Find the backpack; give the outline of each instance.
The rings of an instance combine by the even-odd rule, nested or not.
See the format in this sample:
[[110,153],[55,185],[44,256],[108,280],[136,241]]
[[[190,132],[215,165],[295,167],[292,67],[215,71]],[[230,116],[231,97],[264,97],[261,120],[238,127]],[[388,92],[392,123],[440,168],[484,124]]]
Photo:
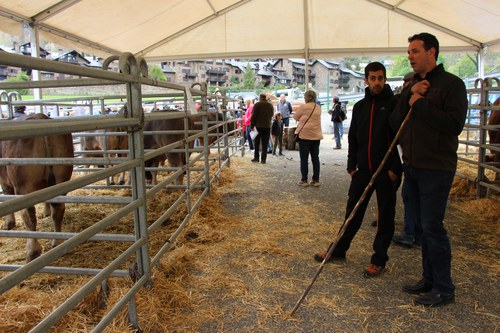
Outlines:
[[341,103],[341,111],[339,116],[342,122],[343,121],[347,119],[347,110],[346,105],[345,103]]

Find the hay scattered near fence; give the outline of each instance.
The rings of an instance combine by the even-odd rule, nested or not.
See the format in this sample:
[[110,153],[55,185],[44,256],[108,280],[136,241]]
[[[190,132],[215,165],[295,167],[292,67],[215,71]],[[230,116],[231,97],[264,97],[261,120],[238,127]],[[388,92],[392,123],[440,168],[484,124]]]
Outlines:
[[[0,317],[9,319],[0,322],[0,332],[13,332],[26,331],[30,329],[53,310],[53,304],[60,304],[80,288],[90,277],[78,278],[70,276],[59,276],[47,274],[37,274],[19,286],[14,288],[0,296]],[[161,294],[167,298],[158,298],[155,292],[140,306],[146,310],[152,307],[150,331],[168,332],[161,329],[164,321],[162,316],[163,302],[167,301],[166,313],[187,305],[190,299],[183,300],[184,290],[178,287],[184,281],[191,266],[189,253],[194,250],[175,249],[172,256],[168,256],[168,269],[154,269],[154,282],[162,287]],[[78,247],[53,264],[55,266],[102,268],[121,253],[130,244],[123,242],[105,242],[91,241]],[[203,203],[193,219],[200,218],[201,222],[192,224],[179,240],[179,244],[189,241],[200,246],[224,239],[223,228],[214,226],[225,219],[220,209],[205,207],[214,203],[217,196],[213,196]],[[103,315],[111,309],[106,306],[103,296],[96,291],[83,301],[57,324],[56,330],[71,332],[88,332]],[[80,232],[96,222],[113,213],[118,207],[111,205],[67,204],[63,227],[63,231]],[[182,221],[186,213],[186,204],[183,203],[150,239],[150,254],[156,253]],[[148,224],[152,223],[172,205],[179,195],[181,191],[161,190],[148,203]],[[25,239],[8,239],[1,242],[2,248],[0,259],[1,263],[20,264],[24,263]],[[131,285],[130,279],[110,278],[109,283],[111,292],[108,296],[108,304],[114,304]],[[90,189],[79,189],[70,194],[82,196],[130,196],[130,190]],[[134,234],[134,228],[132,214],[128,214],[103,232]],[[42,217],[43,205],[37,205],[38,230],[49,230],[53,228],[50,217]],[[131,329],[124,313],[119,326],[114,332],[123,332]],[[231,176],[220,176],[217,186],[231,181]],[[198,199],[202,190],[192,192],[191,197],[192,202]],[[50,240],[39,240],[46,250],[50,249]],[[213,165],[210,172],[213,177],[217,166]],[[18,227],[24,229],[18,213]],[[160,174],[157,180],[162,181],[167,175]],[[199,162],[197,167],[202,166],[203,162]],[[148,291],[144,290],[145,294],[147,299]],[[223,170],[221,175],[228,172]]]
[[[303,305],[299,314],[292,319],[289,315],[291,308],[309,282],[318,264],[311,260],[311,254],[322,249],[336,233],[341,222],[343,203],[337,212],[332,211],[330,198],[319,197],[314,187],[285,192],[287,182],[280,179],[280,188],[273,189],[273,195],[249,196],[250,190],[246,187],[265,188],[270,181],[260,175],[263,166],[245,161],[232,160],[232,168],[224,170],[210,197],[206,198],[173,248],[152,271],[153,283],[151,289],[142,289],[136,296],[139,323],[143,332],[247,332],[258,331],[303,332],[305,327],[321,330],[329,322],[340,331],[376,332],[380,331],[405,332],[410,327],[451,331],[463,315],[454,316],[452,307],[439,315],[434,311],[410,305],[411,298],[394,291],[410,277],[408,271],[419,265],[418,252],[391,248],[391,259],[387,267],[387,277],[367,281],[361,275],[361,270],[369,258],[375,229],[370,227],[361,228],[350,250],[347,264],[328,266],[318,280],[313,292]],[[454,264],[459,272],[461,296],[458,302],[474,305],[474,298],[468,295],[467,288],[476,288],[477,282],[490,283],[500,273],[499,264],[491,259],[498,256],[497,238],[500,233],[497,226],[491,229],[491,219],[498,215],[498,200],[492,204],[484,199],[471,204],[485,220],[474,220],[473,229],[477,231],[468,243],[454,241]],[[0,296],[0,317],[9,319],[8,325],[0,326],[0,331],[11,332],[25,331],[30,328],[18,325],[37,322],[53,309],[45,301],[48,297],[56,303],[72,294],[75,285],[82,284],[83,280],[45,276],[43,280],[39,280],[31,278],[26,285]],[[110,309],[102,304],[102,300],[96,292],[89,297],[57,325],[55,331],[86,332],[94,326],[96,320]],[[461,209],[467,205],[467,200],[461,200],[451,203],[458,211],[450,222],[451,234],[456,236],[470,232],[470,223],[467,218],[478,215],[474,210]],[[110,282],[109,304],[114,304],[131,284],[130,280],[112,278]],[[124,310],[105,332],[132,332]],[[476,301],[477,312],[484,316],[486,322],[494,319],[496,315]],[[156,199],[159,205],[171,200],[167,192]],[[476,240],[483,248],[471,253],[470,248]],[[297,193],[310,194],[308,205],[302,205],[304,198]],[[281,200],[290,204],[286,210],[279,210]],[[167,239],[154,239],[154,247]],[[22,312],[23,308],[35,313]]]
[[476,190],[475,186],[470,180],[463,178],[455,177],[450,192],[450,198],[457,199],[465,200],[474,198],[476,195]]

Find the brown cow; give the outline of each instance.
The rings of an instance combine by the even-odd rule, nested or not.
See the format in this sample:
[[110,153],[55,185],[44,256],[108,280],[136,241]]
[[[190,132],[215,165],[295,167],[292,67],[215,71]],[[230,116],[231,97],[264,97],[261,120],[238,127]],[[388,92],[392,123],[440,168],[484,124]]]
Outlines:
[[[184,133],[175,134],[164,134],[144,135],[144,149],[156,149],[171,144],[184,138]],[[165,119],[145,122],[144,131],[180,131],[184,130],[184,118],[178,118],[174,119]],[[186,163],[186,156],[184,152],[168,152],[165,157],[171,167],[184,167]],[[189,131],[190,130],[202,131],[202,115],[193,115],[188,118]],[[146,167],[158,167],[159,165],[165,158],[160,156],[155,159],[151,160],[145,162]],[[221,115],[216,111],[210,111],[207,113],[208,121],[214,121],[217,119],[221,120]],[[146,172],[146,179],[154,185],[156,184],[156,173]],[[182,184],[183,175],[176,179],[176,184]],[[216,136],[210,136],[208,145],[216,140]],[[192,140],[189,144],[190,149],[194,147],[194,143]],[[180,112],[178,111],[160,111],[163,112]],[[204,138],[198,138],[200,142]],[[222,128],[218,130],[222,133]],[[216,129],[211,132],[215,133]],[[229,126],[230,128],[235,126]]]
[[[100,135],[109,132],[121,132],[125,129],[115,128],[117,129],[104,130],[96,131],[96,136],[91,136],[81,137],[81,145],[82,149],[86,151],[93,150],[100,151],[104,150],[108,151],[113,150],[128,150],[128,136],[124,135]],[[105,153],[104,156],[107,157],[124,157],[128,154],[124,153]],[[125,172],[122,172],[119,177],[118,182],[119,186],[125,184]],[[103,157],[103,153],[85,153],[84,155],[87,157]],[[110,185],[115,185],[114,177],[110,177]]]
[[[72,177],[73,165],[9,165],[0,167],[0,184],[5,194],[24,195],[57,184],[67,181]],[[58,158],[74,156],[73,143],[71,134],[66,134],[13,140],[0,142],[0,158],[47,158],[54,157]],[[60,233],[65,209],[65,203],[50,203],[50,209],[55,231]],[[37,222],[35,206],[25,208],[21,215],[27,230],[36,231]],[[40,255],[42,250],[37,239],[27,239],[27,262],[31,261]],[[15,218],[13,213],[5,218],[4,229],[12,229],[15,225]],[[45,115],[39,113],[12,121],[21,121],[33,119],[51,119]],[[53,240],[52,245],[55,246],[60,242]]]

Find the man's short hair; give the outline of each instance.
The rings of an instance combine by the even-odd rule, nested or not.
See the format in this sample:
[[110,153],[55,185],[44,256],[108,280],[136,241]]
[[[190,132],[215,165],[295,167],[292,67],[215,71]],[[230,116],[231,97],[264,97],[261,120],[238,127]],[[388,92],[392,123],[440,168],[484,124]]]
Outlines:
[[408,38],[408,42],[411,42],[415,40],[419,40],[423,41],[424,47],[426,51],[430,50],[431,48],[435,48],[436,52],[435,53],[435,57],[436,61],[438,59],[439,51],[439,42],[435,36],[429,33],[427,33],[423,32],[423,33],[416,34]]
[[339,97],[337,96],[335,96],[333,100],[334,100],[335,103],[338,103],[339,101]]
[[16,111],[14,112],[24,113],[26,109],[26,106],[22,105],[23,106],[15,106],[14,110]]
[[364,70],[365,74],[365,79],[368,79],[369,73],[370,72],[374,72],[382,70],[383,72],[384,78],[386,78],[386,69],[384,65],[382,63],[378,62],[371,62],[366,66]]
[[267,95],[265,93],[261,93],[259,96],[259,100],[262,101],[267,101]]

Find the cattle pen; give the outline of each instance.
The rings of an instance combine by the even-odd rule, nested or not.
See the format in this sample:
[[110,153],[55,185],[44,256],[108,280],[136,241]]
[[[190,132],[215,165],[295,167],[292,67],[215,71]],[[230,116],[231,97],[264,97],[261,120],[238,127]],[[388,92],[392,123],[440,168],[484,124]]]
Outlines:
[[[78,103],[70,99],[47,101],[23,101],[16,97],[2,98],[2,107],[7,107],[10,113],[16,105],[29,105],[39,113],[51,106],[53,118],[46,120],[21,120],[0,119],[0,141],[27,143],[33,137],[73,134],[76,146],[81,138],[99,135],[127,136],[129,149],[92,151],[76,148],[74,158],[58,158],[2,157],[0,168],[35,165],[70,165],[74,167],[73,177],[69,181],[23,195],[4,192],[1,197],[0,216],[4,216],[41,203],[69,203],[94,207],[114,206],[113,210],[95,220],[91,218],[88,207],[78,219],[88,221],[78,232],[62,232],[1,230],[1,238],[12,239],[56,239],[60,244],[25,264],[17,262],[0,265],[0,270],[11,273],[3,274],[0,283],[0,293],[5,293],[37,273],[61,275],[90,276],[63,303],[54,305],[54,311],[38,323],[29,323],[28,327],[33,332],[45,332],[89,295],[99,292],[105,300],[109,277],[131,279],[132,283],[110,310],[95,322],[94,331],[102,331],[119,312],[128,306],[128,317],[133,328],[139,328],[134,297],[138,290],[152,283],[151,270],[172,246],[202,201],[210,192],[211,184],[217,180],[222,169],[230,164],[231,156],[237,153],[243,154],[241,132],[236,125],[237,119],[228,107],[227,99],[220,94],[208,94],[206,85],[200,84],[189,87],[153,80],[147,77],[147,63],[128,54],[108,58],[101,69],[92,69],[17,55],[2,54],[2,62],[17,67],[75,75],[83,78],[72,80],[47,80],[22,83],[2,83],[0,89],[33,88],[56,88],[62,91],[67,87],[90,86],[118,86],[124,94],[99,96],[83,99],[94,101],[95,105]],[[178,118],[184,126],[175,130],[144,133],[144,123]],[[145,168],[148,161],[161,158],[169,153],[183,154],[185,161],[179,166]],[[182,139],[172,142],[165,146],[143,147],[147,135],[181,135]],[[144,112],[144,103],[161,103],[174,103],[180,111],[175,112]],[[169,203],[153,221],[148,210],[154,200],[169,195]],[[130,184],[112,185],[105,180],[120,172],[128,172]],[[169,175],[156,184],[150,184],[146,179],[147,172],[170,171]],[[88,107],[88,115],[65,117],[60,115],[76,105]],[[113,258],[103,263],[89,247],[102,247],[103,251],[115,253]],[[105,114],[104,107],[115,104],[125,105],[124,112]],[[208,105],[214,105],[222,116],[212,121],[208,120]],[[66,265],[72,261],[64,259],[81,247],[78,264]],[[165,228],[165,224],[175,214],[179,215],[180,223],[174,228]],[[194,130],[188,126],[189,119],[196,112],[200,130]],[[119,62],[120,73],[108,70],[108,65],[115,61]],[[148,94],[143,93],[144,87],[154,87],[156,92]],[[94,194],[94,189],[109,189],[105,194]],[[185,173],[185,180],[183,184],[173,182]],[[155,237],[160,239],[155,246],[150,245]],[[202,106],[198,111],[194,105],[195,101]],[[97,168],[89,168],[90,164],[102,166]]]
[[[0,265],[3,272],[0,282],[0,293],[6,293],[40,273],[89,277],[80,281],[81,285],[60,304],[53,304],[54,310],[38,323],[28,323],[26,328],[34,332],[44,332],[53,327],[85,298],[96,294],[107,303],[108,278],[116,278],[131,281],[126,290],[107,313],[102,314],[91,326],[94,331],[101,332],[126,307],[132,328],[138,329],[140,325],[134,297],[139,290],[153,283],[152,268],[157,265],[164,254],[171,249],[194,213],[209,194],[222,169],[229,165],[234,154],[244,154],[240,131],[235,125],[240,118],[228,116],[233,112],[223,95],[207,93],[207,87],[201,84],[190,87],[148,79],[146,62],[129,54],[108,58],[102,70],[79,67],[72,65],[10,54],[2,54],[2,62],[14,66],[76,75],[83,78],[72,80],[46,80],[23,83],[1,83],[0,89],[31,88],[55,88],[63,90],[68,87],[89,86],[103,87],[110,86],[119,87],[123,93],[73,99],[22,101],[18,96],[10,95],[0,101],[1,105],[11,110],[15,105],[28,105],[39,112],[46,112],[50,109],[54,120],[24,122],[1,119],[0,141],[17,140],[31,137],[72,133],[75,140],[75,158],[0,158],[0,167],[11,165],[73,165],[75,170],[70,181],[22,196],[1,195],[0,217],[43,202],[69,203],[85,207],[80,216],[72,217],[69,211],[65,217],[86,222],[74,230],[61,232],[6,230],[0,231],[1,238],[10,239],[60,239],[62,243],[26,264],[14,261]],[[462,175],[477,186],[478,197],[499,191],[499,185],[489,174],[499,173],[499,164],[484,161],[487,150],[499,151],[500,147],[488,143],[486,130],[499,127],[486,125],[488,111],[496,108],[489,104],[489,96],[500,91],[498,80],[478,80],[475,87],[468,92],[478,101],[469,105],[468,120],[460,141],[459,157],[461,161],[473,166],[474,174],[462,172]],[[166,132],[145,133],[144,123],[162,119],[181,119],[185,126],[168,134],[182,134],[183,138],[160,147],[144,148],[144,141],[147,136]],[[98,152],[79,146],[80,139],[97,135],[106,136],[123,136],[128,138],[128,149],[115,149],[104,147]],[[186,165],[149,167],[145,163],[169,152],[184,153]],[[166,105],[182,106],[178,112],[143,112],[146,106]],[[113,185],[106,179],[122,172],[128,172],[130,184]],[[155,186],[147,181],[146,174],[152,171],[169,171]],[[202,130],[194,130],[187,127],[189,117],[193,112],[200,116]],[[224,117],[213,121],[208,120],[209,105],[214,105]],[[75,107],[83,107],[89,112],[73,117],[61,116]],[[105,107],[127,105],[123,112],[105,114]],[[120,73],[108,70],[107,66],[114,61],[119,61]],[[175,214],[180,222],[173,228],[164,228]],[[108,213],[98,212],[96,219],[90,217],[90,211],[104,211],[104,206],[114,208]],[[113,260],[102,259],[104,252],[113,253]],[[184,184],[175,183],[176,179],[185,173]],[[150,207],[160,208],[152,215]],[[200,103],[201,109],[197,110],[193,103]],[[166,196],[167,205],[160,205]],[[154,92],[144,93],[153,86]],[[88,165],[101,165],[97,169]],[[125,154],[119,158],[113,154]],[[77,247],[84,250],[76,253]],[[89,157],[97,153],[101,156]]]

